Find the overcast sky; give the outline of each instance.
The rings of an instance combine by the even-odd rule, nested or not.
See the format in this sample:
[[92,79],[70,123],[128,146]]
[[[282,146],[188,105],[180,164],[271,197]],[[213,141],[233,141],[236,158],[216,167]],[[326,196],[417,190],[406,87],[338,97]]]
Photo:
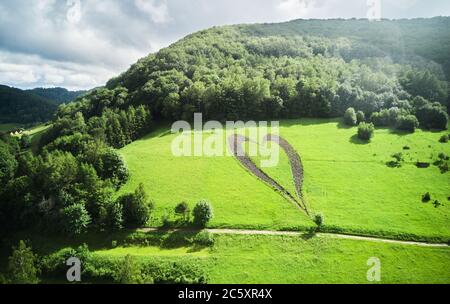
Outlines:
[[381,1],[381,18],[404,18],[446,16],[450,16],[450,0],[444,0],[0,0],[0,83],[21,88],[62,86],[71,89],[86,89],[102,85],[110,78],[124,71],[138,59],[165,46],[192,32],[216,25],[243,23],[272,22],[286,21],[299,18],[366,18],[370,7],[369,2]]

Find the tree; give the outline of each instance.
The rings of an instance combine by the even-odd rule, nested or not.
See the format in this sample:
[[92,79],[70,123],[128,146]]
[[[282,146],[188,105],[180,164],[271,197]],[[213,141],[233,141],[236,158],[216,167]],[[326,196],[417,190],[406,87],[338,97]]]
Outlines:
[[100,176],[105,179],[109,179],[118,187],[126,183],[129,177],[129,173],[128,168],[125,163],[121,155],[115,150],[111,148],[107,148],[101,156],[102,164],[102,168]]
[[109,228],[113,231],[117,231],[122,229],[123,227],[124,222],[123,215],[123,205],[117,202],[114,202],[109,205],[107,210],[108,218],[107,222],[108,224],[108,228]]
[[360,111],[359,110],[356,114],[357,118],[357,122],[358,124],[366,121],[366,118],[364,112]]
[[17,284],[37,284],[39,281],[38,276],[39,270],[37,266],[37,256],[33,252],[31,247],[27,247],[24,241],[21,240],[17,248],[13,246],[13,252],[9,259],[8,268],[10,276],[11,282]]
[[198,202],[193,210],[194,224],[200,227],[204,228],[213,217],[213,212],[212,207],[210,203],[206,201],[202,201]]
[[324,216],[321,214],[316,214],[314,217],[314,221],[318,227],[319,229],[323,226],[324,222]]
[[350,126],[354,126],[356,125],[358,121],[356,113],[354,108],[350,108],[348,109],[347,109],[344,115],[344,121],[346,125]]
[[0,140],[0,181],[1,185],[4,185],[13,177],[18,164],[14,156],[11,152],[7,145],[5,144]]
[[428,103],[423,106],[417,109],[416,115],[418,119],[421,126],[425,128],[431,129],[446,130],[448,125],[449,118],[443,106],[437,103],[432,104]]
[[31,147],[31,137],[27,134],[23,134],[20,139],[20,147],[23,149],[27,149]]
[[415,116],[413,115],[408,115],[406,116],[400,116],[397,121],[397,127],[399,130],[403,130],[411,132],[415,132],[415,131],[419,126],[419,122]]
[[373,137],[374,131],[375,129],[373,124],[371,123],[360,123],[358,127],[358,138],[360,138],[362,140],[369,140]]
[[129,228],[136,228],[140,227],[145,226],[150,218],[150,213],[154,207],[152,202],[149,200],[144,188],[142,182],[136,190],[135,193],[123,196],[119,200],[120,204],[122,204],[123,208],[124,220],[125,226]]
[[183,216],[184,221],[186,221],[188,220],[188,216],[190,212],[190,210],[188,204],[185,202],[181,202],[183,203],[178,204],[175,209],[175,213],[179,215]]
[[79,203],[67,207],[61,210],[61,221],[62,231],[70,236],[77,236],[82,234],[86,232],[91,222],[91,218],[88,212],[85,208],[83,204]]

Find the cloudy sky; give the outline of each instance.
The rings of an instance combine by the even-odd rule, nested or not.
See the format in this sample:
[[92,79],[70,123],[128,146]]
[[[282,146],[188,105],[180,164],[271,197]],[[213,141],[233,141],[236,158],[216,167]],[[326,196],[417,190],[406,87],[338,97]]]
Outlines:
[[0,83],[21,88],[62,86],[71,89],[86,89],[102,85],[110,78],[125,70],[138,59],[165,46],[192,32],[212,26],[225,24],[286,21],[299,18],[366,18],[372,2],[380,2],[382,18],[400,18],[429,17],[441,15],[450,16],[450,0],[444,0],[0,0]]

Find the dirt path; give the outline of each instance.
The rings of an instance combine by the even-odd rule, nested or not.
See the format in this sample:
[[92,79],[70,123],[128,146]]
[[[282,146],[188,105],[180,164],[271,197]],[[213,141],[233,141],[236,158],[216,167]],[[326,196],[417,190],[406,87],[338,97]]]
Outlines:
[[[344,239],[376,242],[396,244],[405,245],[412,245],[426,247],[431,247],[450,248],[449,244],[439,243],[433,243],[410,241],[406,241],[390,239],[352,235],[339,234],[327,233],[318,233],[314,235],[314,237],[325,238]],[[222,229],[207,229],[211,233],[219,234],[250,235],[261,235],[284,236],[304,236],[308,232],[297,232],[283,231],[249,230]]]
[[[309,216],[308,208],[307,210],[306,206],[303,201],[299,202],[295,197],[295,196],[268,175],[255,164],[245,152],[242,145],[250,140],[247,137],[240,135],[235,134],[230,136],[229,141],[229,145],[230,149],[238,161],[248,170],[257,177],[268,184],[280,193],[299,208],[306,212]],[[302,180],[302,170],[298,171],[298,167],[295,168],[296,172],[301,172],[297,176],[296,188],[299,193],[301,193]],[[299,156],[296,160],[294,156],[291,163],[300,164],[301,169],[301,162],[299,162]],[[289,149],[289,147],[293,150],[291,146],[287,142],[283,140],[284,146]],[[272,137],[274,138],[266,137],[266,140],[275,141],[279,138]],[[294,171],[294,167],[292,170]]]
[[[313,235],[313,237],[324,238],[340,239],[344,239],[360,241],[366,241],[382,243],[402,245],[418,246],[423,247],[446,248],[450,248],[449,244],[441,243],[434,243],[411,241],[407,241],[363,236],[339,234],[327,233],[318,233]],[[303,237],[309,233],[307,232],[281,231],[259,230],[251,230],[229,229],[205,229],[209,232],[215,234],[245,235],[256,235],[279,236],[288,236]],[[161,231],[160,229],[154,228],[145,228],[136,230],[139,232],[147,233]],[[193,232],[197,230],[181,229],[166,230],[172,232]]]

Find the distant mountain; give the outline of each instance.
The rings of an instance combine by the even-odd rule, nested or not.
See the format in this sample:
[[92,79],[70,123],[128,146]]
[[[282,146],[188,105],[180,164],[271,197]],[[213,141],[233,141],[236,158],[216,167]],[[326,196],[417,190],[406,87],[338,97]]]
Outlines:
[[16,88],[0,85],[0,123],[16,123],[25,124],[41,122],[46,122],[52,118],[58,106],[56,102],[47,99]]
[[55,88],[37,88],[30,90],[25,91],[41,97],[42,97],[46,99],[54,101],[58,104],[68,103],[75,100],[77,98],[87,93],[87,91],[70,91],[64,88],[57,87]]

